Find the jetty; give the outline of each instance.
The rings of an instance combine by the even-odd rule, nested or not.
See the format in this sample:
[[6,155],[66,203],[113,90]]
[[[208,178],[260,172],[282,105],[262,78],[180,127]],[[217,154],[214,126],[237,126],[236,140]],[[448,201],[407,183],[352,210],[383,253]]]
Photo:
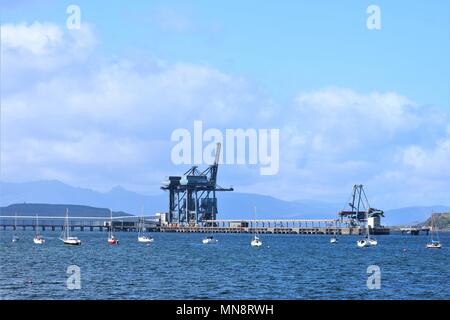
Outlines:
[[[196,223],[184,224],[168,223],[165,219],[165,214],[153,216],[146,216],[144,220],[144,227],[145,231],[162,232],[195,233],[252,233],[275,234],[317,234],[360,235],[363,229],[360,225],[355,225],[353,220],[329,219],[268,219],[246,220],[209,220],[203,221],[201,225]],[[70,225],[71,230],[88,231],[109,231],[112,226],[113,231],[135,232],[138,231],[141,217],[135,216],[124,216],[120,217],[112,217],[112,223],[108,217],[101,218],[97,217],[70,217],[71,222]],[[64,216],[59,217],[51,216],[39,216],[39,224],[37,227],[35,216],[0,216],[0,229],[7,230],[42,230],[61,231],[63,228],[63,222]],[[376,235],[385,234],[389,234],[389,228],[380,227],[371,228],[371,233]],[[17,223],[13,222],[17,218]]]

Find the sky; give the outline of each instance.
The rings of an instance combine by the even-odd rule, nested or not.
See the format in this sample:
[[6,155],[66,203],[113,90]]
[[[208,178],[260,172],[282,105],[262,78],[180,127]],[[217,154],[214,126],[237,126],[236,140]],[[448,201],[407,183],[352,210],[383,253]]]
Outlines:
[[[450,204],[450,3],[446,1],[282,1],[133,1],[132,5],[122,1],[0,1],[1,35],[1,181],[59,180],[72,185],[106,191],[118,185],[143,194],[156,194],[165,176],[182,173],[190,167],[171,162],[172,132],[180,127],[193,131],[194,120],[202,120],[204,128],[231,129],[280,129],[279,170],[275,175],[261,175],[258,164],[222,164],[219,170],[219,184],[234,187],[236,191],[264,194],[287,200],[309,199],[345,203],[354,184],[364,184],[372,204],[385,209],[416,205]],[[72,4],[80,7],[81,29],[67,29],[67,7]],[[381,29],[367,29],[368,5],[380,7]]]

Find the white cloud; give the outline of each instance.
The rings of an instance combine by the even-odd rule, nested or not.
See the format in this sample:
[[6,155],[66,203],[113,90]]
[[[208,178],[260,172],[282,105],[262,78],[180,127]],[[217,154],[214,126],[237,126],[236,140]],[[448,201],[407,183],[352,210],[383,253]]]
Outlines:
[[[141,181],[151,166],[158,170],[170,168],[170,132],[179,127],[191,128],[194,120],[202,119],[207,127],[223,127],[233,122],[233,127],[247,126],[249,115],[256,121],[268,121],[271,115],[267,111],[270,101],[260,95],[255,87],[243,78],[225,74],[211,67],[184,63],[169,64],[157,62],[149,69],[142,69],[140,63],[123,59],[115,62],[104,62],[97,65],[87,64],[79,67],[78,72],[71,73],[61,68],[55,68],[48,74],[48,69],[35,71],[36,81],[30,84],[26,76],[21,79],[26,83],[2,95],[2,179],[29,179],[50,178],[53,172],[56,179],[64,176],[64,181],[77,184],[81,181],[101,181],[105,183],[128,185],[146,185],[160,182],[164,175],[153,181]],[[52,50],[62,56],[66,55],[64,41],[59,41],[60,48],[53,48],[42,55],[48,56]],[[2,69],[2,76],[10,82],[13,76],[11,68]],[[22,53],[13,49],[11,58],[23,58]],[[76,64],[73,60],[68,66]]]
[[[96,42],[92,26],[86,25],[84,31],[75,33],[47,23],[7,26],[8,40],[2,40],[2,50],[8,58],[2,60],[2,88],[9,87],[2,96],[1,156],[2,180],[61,179],[66,182],[91,187],[121,185],[147,190],[153,184],[155,191],[164,175],[184,171],[170,164],[170,132],[181,127],[191,129],[194,120],[203,120],[206,127],[227,128],[281,128],[280,174],[272,177],[260,177],[257,168],[242,166],[221,168],[221,185],[232,184],[240,191],[260,192],[287,199],[314,198],[345,202],[354,182],[367,184],[376,207],[378,201],[384,204],[399,203],[398,198],[410,205],[417,199],[448,199],[449,186],[448,121],[443,113],[431,108],[422,106],[395,92],[360,93],[350,89],[332,87],[298,94],[290,107],[277,106],[248,80],[207,66],[187,63],[154,63],[151,68],[142,68],[142,62],[122,59],[112,62],[82,63]],[[30,33],[11,40],[11,31],[21,35],[24,29]],[[414,193],[419,188],[424,192],[421,198]]]
[[28,26],[26,23],[16,24],[5,24],[1,26],[1,44],[4,49],[13,49],[21,51],[28,51],[36,55],[42,55],[47,54],[56,47],[60,46],[63,40],[63,32],[58,26],[50,23],[42,23],[36,22]]
[[[80,29],[69,30],[61,28],[58,24],[44,22],[46,23],[35,22],[31,24],[24,23],[14,24],[2,24],[0,28],[1,32],[1,44],[2,54],[12,53],[16,59],[20,59],[30,67],[29,61],[25,61],[24,58],[34,58],[32,62],[46,61],[43,58],[55,58],[69,62],[78,57],[86,55],[84,53],[91,51],[96,43],[96,38],[91,24],[87,23],[83,23]],[[40,66],[35,64],[35,67],[44,68],[48,66],[44,64]]]
[[[366,184],[372,190],[372,197],[385,204],[395,206],[394,203],[416,203],[413,190],[419,186],[407,176],[413,176],[424,184],[423,190],[439,185],[441,198],[443,192],[449,193],[450,185],[448,181],[450,156],[447,136],[445,131],[448,121],[445,113],[433,108],[418,105],[406,97],[394,92],[381,93],[377,92],[366,94],[356,92],[350,89],[332,87],[310,92],[302,92],[296,98],[282,129],[283,138],[281,157],[281,176],[277,178],[277,185],[286,187],[284,191],[277,187],[278,192],[291,196],[292,191],[291,186],[301,184],[301,190],[296,198],[304,198],[309,196],[347,200],[345,195],[349,193],[353,184],[358,183]],[[394,200],[387,195],[397,190],[408,190],[409,196],[402,194],[402,198]]]
[[80,29],[69,30],[53,23],[45,22],[35,22],[31,24],[24,23],[14,24],[2,24],[0,28],[1,34],[1,68],[5,80],[2,84],[3,93],[7,94],[16,90],[23,90],[31,87],[45,78],[50,78],[55,74],[63,71],[75,73],[91,54],[97,42],[93,26],[88,23],[83,23]]

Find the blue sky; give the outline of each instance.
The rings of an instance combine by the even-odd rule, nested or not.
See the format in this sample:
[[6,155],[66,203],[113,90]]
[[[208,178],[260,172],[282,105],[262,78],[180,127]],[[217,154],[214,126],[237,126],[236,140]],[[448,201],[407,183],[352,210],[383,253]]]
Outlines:
[[[27,2],[1,2],[2,50],[2,180],[23,181],[41,179],[58,179],[72,184],[106,190],[118,184],[143,193],[154,193],[163,176],[185,170],[167,163],[171,147],[170,132],[179,127],[191,128],[194,119],[203,120],[207,126],[218,128],[281,128],[281,169],[277,176],[261,177],[253,166],[222,166],[220,184],[231,184],[240,191],[269,194],[285,199],[311,198],[342,202],[354,183],[365,183],[376,202],[391,207],[420,204],[450,204],[450,162],[448,117],[450,105],[450,4],[446,1],[344,1],[264,1],[222,1],[135,1],[132,6],[122,1],[79,1],[73,2],[44,0]],[[78,33],[65,29],[68,4],[76,4],[81,8],[82,31]],[[381,9],[382,30],[368,30],[366,7],[376,3]],[[81,154],[89,154],[102,149],[101,155],[77,158]]]

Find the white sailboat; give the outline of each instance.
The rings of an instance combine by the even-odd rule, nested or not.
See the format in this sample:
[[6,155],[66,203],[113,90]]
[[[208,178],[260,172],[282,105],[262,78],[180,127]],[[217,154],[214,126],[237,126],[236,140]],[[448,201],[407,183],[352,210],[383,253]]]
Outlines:
[[365,231],[366,229],[366,235],[364,239],[361,239],[357,241],[357,246],[361,248],[363,247],[376,246],[377,244],[377,240],[373,238],[370,237],[370,230],[368,222],[368,211],[366,211],[366,226]]
[[20,238],[18,236],[16,232],[17,230],[17,213],[15,214],[14,227],[14,233],[11,241],[14,243],[19,241]]
[[38,215],[36,215],[36,220],[35,231],[35,235],[33,239],[33,242],[36,244],[43,244],[45,243],[45,239],[39,234],[38,225]]
[[60,240],[62,240],[64,244],[73,245],[81,245],[81,240],[80,240],[76,237],[71,236],[70,233],[69,218],[68,213],[68,209],[66,209],[66,213],[64,225],[63,230],[60,237]]
[[147,236],[145,233],[145,219],[143,215],[139,225],[138,242],[146,243],[150,243],[154,241],[153,237]]
[[119,241],[113,234],[113,227],[112,212],[110,208],[110,222],[108,236],[108,241],[107,239],[108,244],[113,245],[115,245],[119,243]]
[[[258,235],[257,236],[257,232],[255,231],[253,239],[251,241],[251,246],[255,247],[259,247],[262,246],[262,242]],[[254,209],[254,215],[255,225],[256,223],[256,206]]]
[[[214,238],[212,232],[210,232],[208,236],[202,239],[202,243],[205,244],[217,244],[218,242],[218,240]],[[213,227],[212,222],[211,223],[211,227]]]
[[337,226],[337,222],[336,220],[334,234],[332,238],[330,239],[330,243],[333,244],[337,244],[338,242],[338,240],[336,234]]
[[218,243],[218,240],[216,239],[212,236],[207,236],[207,237],[202,239],[202,243],[205,244],[214,244]]
[[442,246],[439,240],[439,236],[436,224],[435,223],[435,215],[436,214],[432,213],[430,230],[431,238],[431,242],[426,245],[427,248],[434,249],[440,249],[443,247]]

